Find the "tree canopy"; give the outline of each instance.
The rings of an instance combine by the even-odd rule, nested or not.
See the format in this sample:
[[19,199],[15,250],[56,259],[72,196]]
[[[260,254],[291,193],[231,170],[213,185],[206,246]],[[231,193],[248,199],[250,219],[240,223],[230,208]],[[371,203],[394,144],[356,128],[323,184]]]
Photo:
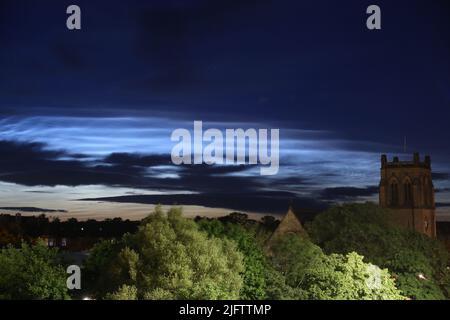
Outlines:
[[68,290],[66,286],[66,274],[56,250],[47,248],[42,242],[35,245],[28,245],[23,243],[20,248],[9,246],[0,250],[0,299],[69,299]]
[[309,234],[314,242],[318,245],[327,253],[338,253],[345,254],[351,252],[356,252],[364,257],[364,260],[390,270],[397,279],[397,285],[404,295],[414,299],[444,299],[448,295],[447,286],[449,255],[444,246],[438,241],[416,232],[396,227],[390,223],[389,211],[371,203],[363,204],[347,204],[333,207],[318,215],[307,227]]
[[206,231],[209,236],[229,239],[234,241],[237,245],[238,250],[242,253],[244,265],[243,278],[243,285],[240,292],[240,299],[247,299],[254,300],[266,298],[266,274],[268,265],[262,246],[257,240],[256,230],[250,228],[246,228],[240,224],[228,222],[224,222],[214,219],[202,219],[197,222],[201,230]]
[[[92,249],[83,266],[83,292],[99,299],[268,299],[444,299],[449,297],[450,285],[449,254],[439,241],[390,224],[389,211],[370,203],[335,206],[316,216],[314,220],[306,225],[309,237],[292,234],[281,236],[267,247],[265,242],[276,224],[272,219],[265,218],[263,222],[249,220],[246,215],[237,213],[218,219],[198,218],[194,220],[183,218],[181,208],[173,208],[164,213],[160,206],[140,223],[136,231],[118,238],[100,241]],[[19,247],[8,246],[0,251],[0,299],[69,299],[66,284],[67,277],[57,250],[47,248],[42,242],[32,246],[24,243]]]
[[94,249],[87,263],[87,269],[95,274],[100,271],[99,268],[106,266],[103,283],[109,282],[115,285],[116,289],[103,297],[113,299],[237,299],[242,286],[243,258],[241,253],[237,249],[235,243],[227,239],[209,238],[206,233],[199,231],[194,221],[183,218],[179,208],[172,208],[165,215],[158,206],[154,213],[145,218],[136,233],[126,235],[117,243],[103,243]]
[[363,262],[363,257],[354,252],[349,253],[345,255],[337,254],[326,255],[320,248],[312,243],[307,238],[302,238],[297,235],[286,235],[277,241],[271,248],[274,267],[286,278],[285,283],[292,288],[295,297],[299,299],[331,299],[344,300],[379,299],[388,300],[405,299],[396,287],[394,280],[386,269],[383,270],[372,264]]

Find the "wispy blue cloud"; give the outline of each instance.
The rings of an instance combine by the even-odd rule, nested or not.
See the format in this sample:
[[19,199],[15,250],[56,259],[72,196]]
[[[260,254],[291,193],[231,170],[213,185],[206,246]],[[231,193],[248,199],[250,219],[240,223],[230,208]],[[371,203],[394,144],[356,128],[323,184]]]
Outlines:
[[[211,192],[228,192],[239,186],[243,193],[254,194],[268,192],[286,192],[286,197],[308,197],[312,199],[331,201],[367,199],[376,200],[376,196],[372,191],[364,192],[368,186],[377,185],[379,180],[379,154],[392,147],[376,143],[347,140],[332,132],[321,130],[307,130],[289,127],[283,128],[281,123],[276,124],[280,127],[280,170],[277,176],[261,177],[257,168],[250,166],[243,170],[232,168],[224,170],[219,167],[200,166],[189,168],[171,165],[169,155],[174,144],[170,139],[171,131],[177,128],[192,129],[193,122],[177,118],[153,117],[96,117],[42,116],[22,117],[16,116],[0,118],[0,140],[25,143],[38,143],[43,152],[39,160],[52,161],[55,165],[45,164],[46,173],[52,176],[52,167],[59,168],[60,181],[53,176],[49,185],[76,185],[80,188],[85,185],[104,185],[102,192],[98,193],[96,199],[119,195],[121,188],[132,188],[128,192],[146,193],[153,190],[161,190],[167,194],[174,192],[191,193],[206,192],[209,188]],[[272,128],[271,124],[266,123],[211,121],[204,124],[205,128]],[[3,172],[3,177],[9,177],[5,181],[20,183],[36,178],[27,185],[35,185],[38,177],[27,172],[24,178]],[[442,188],[448,185],[447,179],[441,179],[435,183]],[[337,190],[340,194],[335,200],[330,194]],[[440,164],[441,171],[446,173],[445,165]],[[447,197],[442,192],[436,197]],[[71,177],[76,177],[76,182],[70,181]],[[73,173],[82,170],[83,175]],[[47,207],[41,203],[35,207]]]

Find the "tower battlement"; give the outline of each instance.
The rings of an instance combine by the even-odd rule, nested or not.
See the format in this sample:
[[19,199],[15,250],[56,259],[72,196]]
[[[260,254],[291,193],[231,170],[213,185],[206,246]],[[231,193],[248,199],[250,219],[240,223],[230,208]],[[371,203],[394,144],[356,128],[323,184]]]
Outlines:
[[395,156],[392,161],[388,161],[387,155],[383,154],[381,157],[381,166],[382,168],[391,167],[419,167],[429,169],[431,170],[431,157],[428,155],[425,156],[424,161],[421,161],[419,153],[414,153],[412,159],[407,161],[403,161],[399,160],[399,157]]

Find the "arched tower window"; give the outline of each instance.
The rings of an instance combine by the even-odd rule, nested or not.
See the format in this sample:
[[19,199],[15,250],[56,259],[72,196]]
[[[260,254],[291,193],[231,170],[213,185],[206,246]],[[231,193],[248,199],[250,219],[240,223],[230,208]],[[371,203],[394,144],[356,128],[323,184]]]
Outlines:
[[398,192],[398,185],[396,181],[392,181],[390,185],[390,205],[396,206],[396,204],[397,206],[399,201]]
[[407,205],[412,205],[413,201],[412,185],[410,181],[408,180],[406,180],[403,185],[404,187],[403,194],[404,192],[404,204]]

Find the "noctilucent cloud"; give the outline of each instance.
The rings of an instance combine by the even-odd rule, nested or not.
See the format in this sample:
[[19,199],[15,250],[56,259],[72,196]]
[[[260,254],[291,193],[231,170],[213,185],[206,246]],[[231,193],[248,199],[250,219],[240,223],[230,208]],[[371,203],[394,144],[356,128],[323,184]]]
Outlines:
[[[431,155],[439,219],[450,218],[450,125],[450,6],[448,1],[377,1],[382,13],[382,30],[369,31],[366,27],[368,1],[350,1],[345,5],[332,1],[174,1],[76,1],[82,12],[82,30],[71,31],[66,28],[66,2],[4,0],[0,4],[0,203],[1,211],[16,211],[33,214],[37,211],[64,217],[97,218],[116,216],[138,218],[150,212],[153,204],[183,204],[187,214],[221,214],[233,211],[243,211],[254,215],[284,213],[290,200],[305,208],[318,209],[335,202],[377,200],[381,153],[411,159],[413,151]],[[202,120],[206,128],[280,128],[280,170],[276,176],[260,176],[258,166],[175,166],[170,162],[171,132],[178,128],[192,129],[194,120]]]

